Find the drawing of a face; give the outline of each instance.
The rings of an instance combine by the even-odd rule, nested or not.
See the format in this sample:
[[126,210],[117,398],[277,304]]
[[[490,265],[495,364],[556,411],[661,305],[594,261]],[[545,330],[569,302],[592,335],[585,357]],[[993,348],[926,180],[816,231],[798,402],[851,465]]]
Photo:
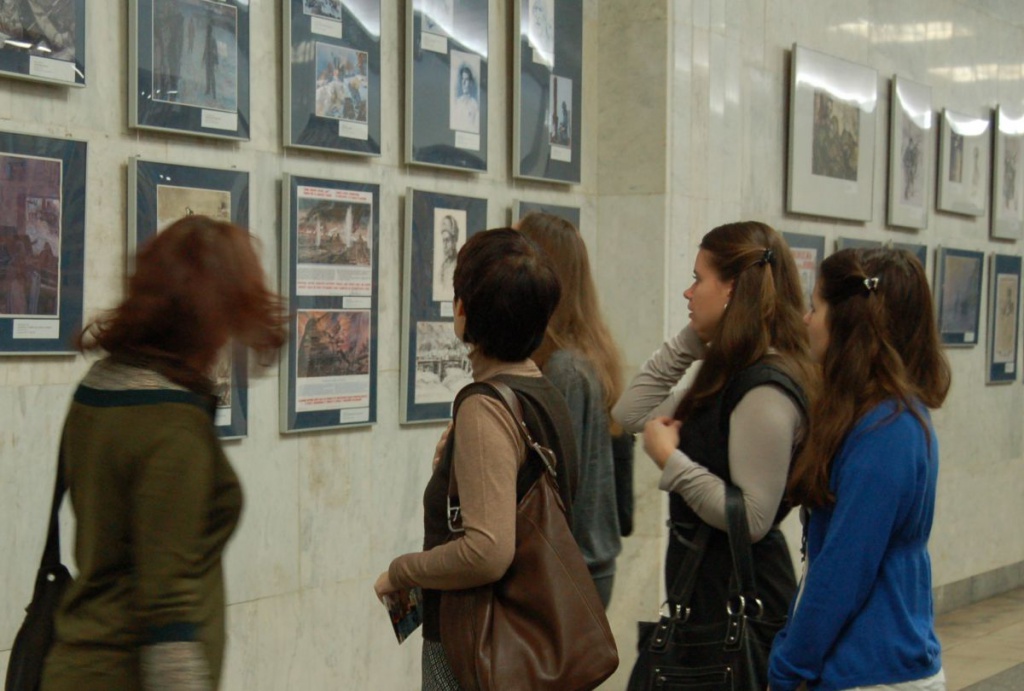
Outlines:
[[442,221],[441,236],[442,238],[444,258],[454,260],[457,255],[458,229],[454,219],[450,216],[445,216]]

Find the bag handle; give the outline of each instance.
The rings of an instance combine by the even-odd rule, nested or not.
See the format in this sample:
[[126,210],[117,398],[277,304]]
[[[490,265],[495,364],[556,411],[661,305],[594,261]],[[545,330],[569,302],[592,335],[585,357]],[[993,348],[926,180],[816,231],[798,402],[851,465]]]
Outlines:
[[[686,619],[689,615],[688,604],[696,583],[699,567],[706,551],[712,528],[706,523],[700,520],[700,524],[692,540],[686,546],[688,550],[681,563],[676,577],[667,595],[672,617],[679,618],[686,609]],[[669,539],[677,539],[670,519],[669,523],[671,534]]]
[[761,603],[757,596],[757,587],[752,555],[749,527],[746,516],[745,503],[742,490],[731,484],[726,484],[726,507],[729,543],[733,566],[733,573],[738,592],[741,611],[745,603],[745,598],[750,597],[761,609]]
[[40,566],[40,570],[57,568],[61,566],[60,549],[59,510],[66,489],[64,471],[63,437],[58,455],[56,477],[51,507],[46,544],[43,553]]

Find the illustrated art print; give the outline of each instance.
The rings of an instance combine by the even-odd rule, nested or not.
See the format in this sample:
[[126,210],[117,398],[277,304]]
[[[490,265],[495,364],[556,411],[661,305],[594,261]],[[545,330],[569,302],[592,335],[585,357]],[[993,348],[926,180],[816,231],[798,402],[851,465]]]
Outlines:
[[983,253],[974,251],[939,248],[937,255],[936,270],[938,274],[936,282],[937,306],[939,329],[942,342],[947,345],[971,346],[978,343],[983,266]]
[[0,75],[67,86],[85,86],[86,59],[85,0],[0,0]]
[[991,143],[991,114],[976,116],[945,109],[940,120],[937,209],[969,216],[985,216],[989,194],[989,183]]
[[1013,117],[1001,106],[996,109],[995,141],[992,171],[993,180],[992,199],[991,234],[993,238],[1018,240],[1024,237],[1024,175],[1024,171],[1020,171],[1024,146],[1024,117]]
[[1018,362],[1020,309],[1020,299],[1022,260],[1018,255],[992,254],[990,258],[989,305],[989,346],[987,350],[987,372],[986,383],[990,384],[1014,382],[1017,378],[1016,367]]
[[930,87],[897,76],[893,76],[891,93],[889,171],[888,208],[887,219],[890,226],[918,229],[927,227],[932,174],[931,170],[934,146],[934,134]]

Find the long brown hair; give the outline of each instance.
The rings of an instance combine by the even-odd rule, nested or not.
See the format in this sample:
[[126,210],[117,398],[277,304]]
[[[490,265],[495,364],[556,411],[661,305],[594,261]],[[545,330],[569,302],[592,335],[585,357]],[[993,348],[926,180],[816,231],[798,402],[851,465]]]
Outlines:
[[601,314],[586,247],[576,227],[567,220],[549,213],[531,212],[519,221],[518,229],[537,244],[553,261],[562,285],[561,299],[548,325],[544,340],[532,357],[541,367],[550,355],[559,349],[570,349],[578,352],[589,362],[602,387],[606,410],[610,410],[622,391],[622,367],[620,353]]
[[730,299],[711,339],[704,363],[676,411],[677,419],[683,420],[695,410],[709,403],[737,373],[763,359],[769,359],[806,391],[813,383],[814,377],[805,328],[802,322],[803,295],[796,266],[788,247],[780,234],[765,223],[746,221],[719,226],[706,234],[699,245],[707,253],[708,261],[720,280],[733,283]]
[[909,252],[894,249],[866,250],[847,249],[831,255],[821,264],[816,291],[827,306],[826,324],[829,340],[822,365],[824,393],[812,402],[810,431],[806,443],[797,459],[788,488],[792,501],[817,508],[835,501],[829,487],[831,463],[857,420],[884,400],[895,400],[897,412],[908,409],[928,432],[928,426],[915,406],[917,401],[934,408],[942,404],[950,386],[950,369],[940,346],[928,284],[920,263]]
[[265,360],[286,342],[285,315],[280,297],[270,291],[248,230],[198,214],[180,219],[146,243],[137,254],[134,272],[127,284],[127,296],[120,305],[87,325],[75,340],[81,351],[101,349],[120,359],[147,362],[174,381],[190,388],[202,389],[220,349],[231,337],[256,351]]

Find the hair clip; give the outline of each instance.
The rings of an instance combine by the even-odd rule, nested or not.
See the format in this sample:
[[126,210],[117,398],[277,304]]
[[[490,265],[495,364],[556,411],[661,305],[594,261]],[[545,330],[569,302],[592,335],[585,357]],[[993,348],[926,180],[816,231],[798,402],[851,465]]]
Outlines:
[[765,248],[764,252],[762,256],[757,263],[759,266],[770,265],[774,265],[774,260],[775,256],[773,250],[769,248]]
[[863,284],[868,294],[876,292],[878,287],[879,281],[878,277],[864,278]]

